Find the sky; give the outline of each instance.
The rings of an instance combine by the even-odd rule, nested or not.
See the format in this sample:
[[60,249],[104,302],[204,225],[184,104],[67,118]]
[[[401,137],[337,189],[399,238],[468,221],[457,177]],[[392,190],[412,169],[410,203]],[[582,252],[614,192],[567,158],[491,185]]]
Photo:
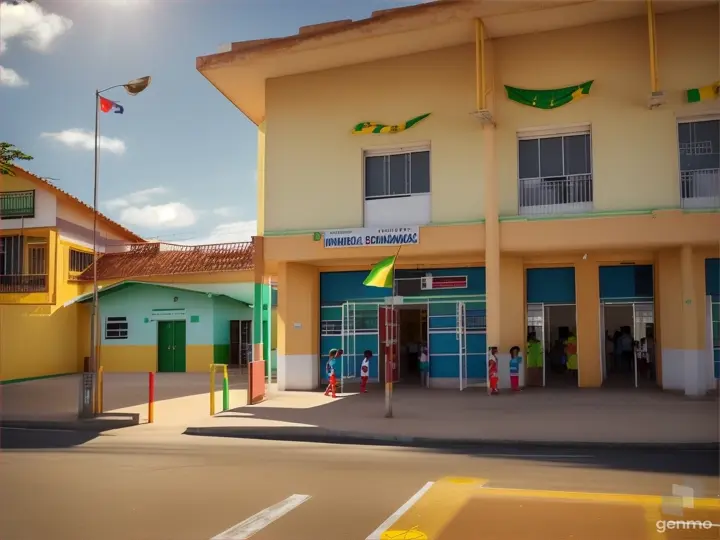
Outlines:
[[102,212],[145,238],[185,244],[197,244],[246,241],[256,232],[256,192],[257,128],[195,70],[195,57],[216,53],[222,45],[233,42],[295,34],[300,26],[335,20],[367,18],[372,11],[421,2],[396,0],[44,0],[14,3],[0,0],[0,141],[11,142],[35,160],[17,163],[92,205],[93,192],[94,91],[150,74],[153,81],[147,90],[131,98],[121,87],[104,95],[124,106],[123,114],[100,114],[99,208]]

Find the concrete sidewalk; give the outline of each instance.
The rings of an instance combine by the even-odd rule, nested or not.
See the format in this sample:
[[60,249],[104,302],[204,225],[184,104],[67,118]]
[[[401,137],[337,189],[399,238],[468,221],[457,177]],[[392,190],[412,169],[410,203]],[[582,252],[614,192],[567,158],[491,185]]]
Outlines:
[[515,394],[507,393],[491,397],[481,390],[454,391],[428,390],[400,387],[393,395],[393,419],[384,418],[384,397],[381,389],[362,395],[345,395],[334,400],[316,392],[278,392],[268,401],[256,406],[239,408],[191,425],[186,434],[326,442],[391,442],[421,446],[442,442],[451,446],[484,443],[561,443],[583,445],[653,445],[666,447],[672,445],[714,446],[720,439],[720,418],[717,399],[690,400],[682,396],[656,391],[630,390],[528,390]]
[[[91,420],[77,420],[81,375],[70,375],[0,386],[0,424],[10,427],[95,430],[99,431],[144,424],[148,421],[148,373],[106,373],[104,385],[104,414]],[[154,426],[170,426],[179,430],[196,421],[201,422],[209,417],[209,374],[181,373],[158,373],[155,378]],[[245,404],[247,399],[247,375],[230,371],[230,404],[237,407]],[[218,411],[222,410],[222,374],[218,373],[216,379],[215,405]]]
[[[105,415],[90,421],[77,421],[80,376],[71,376],[0,386],[0,424],[9,427],[76,429],[98,432],[112,430],[119,435],[166,433],[322,442],[388,444],[419,446],[497,444],[526,444],[629,445],[717,445],[720,438],[720,418],[717,398],[691,400],[675,394],[635,389],[621,390],[536,389],[490,397],[482,390],[430,390],[398,386],[393,397],[393,419],[384,418],[384,397],[382,386],[372,386],[368,394],[345,394],[334,400],[318,392],[277,392],[275,384],[269,387],[267,400],[259,405],[247,406],[246,376],[231,373],[230,400],[233,410],[211,417],[209,413],[209,378],[207,374],[157,374],[156,379],[155,423],[147,424],[147,374],[107,374],[105,381]],[[215,397],[216,411],[222,411],[221,375],[217,376]]]

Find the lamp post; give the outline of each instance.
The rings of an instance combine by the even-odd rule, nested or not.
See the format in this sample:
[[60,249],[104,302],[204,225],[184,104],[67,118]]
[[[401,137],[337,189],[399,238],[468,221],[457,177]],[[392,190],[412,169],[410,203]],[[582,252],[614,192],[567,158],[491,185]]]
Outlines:
[[99,329],[98,310],[98,276],[97,272],[98,252],[97,240],[98,210],[98,191],[100,136],[100,98],[103,93],[116,88],[123,87],[129,95],[134,96],[145,90],[151,82],[151,76],[145,76],[123,84],[111,86],[104,89],[95,91],[95,119],[94,142],[93,220],[93,294],[91,316],[90,343],[90,359],[89,372],[83,373],[79,416],[87,418],[93,416],[95,412],[93,407],[96,383],[95,377],[98,369],[97,360],[97,348]]

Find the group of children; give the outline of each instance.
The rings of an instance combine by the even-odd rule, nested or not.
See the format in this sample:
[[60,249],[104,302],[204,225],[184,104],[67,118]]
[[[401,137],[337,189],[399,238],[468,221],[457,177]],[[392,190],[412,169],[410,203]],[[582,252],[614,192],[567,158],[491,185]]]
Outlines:
[[[497,357],[498,347],[490,347],[488,354],[488,393],[493,396],[499,393],[498,385],[499,381],[499,362]],[[343,349],[331,349],[326,367],[326,372],[329,383],[323,395],[336,397],[336,386],[337,382],[335,368],[337,360],[342,358]],[[519,346],[514,346],[509,350],[510,356],[509,367],[511,390],[515,392],[520,390],[519,379],[521,364],[520,350]],[[367,384],[369,376],[370,361],[373,354],[371,350],[366,350],[361,365],[361,378],[360,393],[367,393]],[[421,379],[422,387],[428,386],[429,360],[427,347],[423,346],[419,356]]]
[[[336,397],[336,386],[337,382],[335,369],[336,363],[342,356],[344,352],[343,349],[331,349],[329,352],[329,358],[326,367],[326,374],[329,383],[323,395],[328,396]],[[360,393],[368,393],[367,386],[369,377],[370,367],[370,361],[373,355],[372,350],[365,350],[360,368],[361,374]],[[428,350],[426,346],[422,346],[419,356],[419,361],[421,377],[421,385],[424,387],[429,386],[429,363]]]
[[[490,347],[488,357],[488,378],[489,382],[488,391],[489,395],[497,395],[499,392],[498,386],[499,380],[499,362],[497,357],[498,347]],[[520,348],[514,345],[509,352],[510,354],[509,369],[511,385],[511,390],[515,392],[520,390],[519,377],[521,365]]]
[[[324,394],[326,396],[332,395],[332,398],[336,398],[336,386],[337,382],[335,368],[337,360],[341,358],[344,352],[343,349],[331,349],[329,352],[329,358],[326,367],[326,372],[329,383]],[[360,393],[367,393],[367,384],[369,376],[370,359],[372,358],[372,351],[366,349],[361,366],[361,378]]]

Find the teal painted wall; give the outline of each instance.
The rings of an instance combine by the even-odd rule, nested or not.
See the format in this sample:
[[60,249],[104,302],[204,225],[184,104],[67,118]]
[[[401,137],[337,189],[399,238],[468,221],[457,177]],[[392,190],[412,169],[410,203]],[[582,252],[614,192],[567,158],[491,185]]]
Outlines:
[[[151,285],[137,284],[100,298],[101,338],[103,344],[114,345],[157,345],[157,321],[144,321],[150,318],[153,309],[185,309],[187,325],[187,345],[213,345],[214,330],[213,325],[213,300],[203,293],[170,289]],[[128,324],[128,339],[107,339],[105,335],[106,317],[126,317]],[[191,322],[195,316],[200,318],[197,322]],[[178,301],[173,301],[176,296]]]
[[214,363],[223,364],[229,363],[230,351],[230,320],[252,320],[252,309],[245,304],[225,297],[216,297],[212,299],[213,313],[213,333],[214,355]]

